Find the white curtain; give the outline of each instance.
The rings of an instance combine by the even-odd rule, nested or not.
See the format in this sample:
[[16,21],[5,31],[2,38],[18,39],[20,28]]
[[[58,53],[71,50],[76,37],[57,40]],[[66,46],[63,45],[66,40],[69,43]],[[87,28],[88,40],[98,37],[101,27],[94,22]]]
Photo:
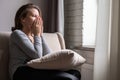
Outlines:
[[96,44],[94,64],[94,80],[119,80],[117,79],[118,71],[117,73],[118,69],[118,62],[117,64],[118,60],[118,26],[119,16],[118,18],[119,14],[119,0],[98,0],[98,9],[97,26],[97,33]]

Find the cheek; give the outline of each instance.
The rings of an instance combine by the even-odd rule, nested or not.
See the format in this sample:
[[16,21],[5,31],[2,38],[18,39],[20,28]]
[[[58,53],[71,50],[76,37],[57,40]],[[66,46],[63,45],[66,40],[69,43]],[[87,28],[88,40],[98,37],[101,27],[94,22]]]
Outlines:
[[31,26],[33,23],[35,19],[36,18],[28,18],[26,22],[27,24]]
[[36,18],[32,18],[28,19],[28,21],[29,23],[33,23],[35,19]]

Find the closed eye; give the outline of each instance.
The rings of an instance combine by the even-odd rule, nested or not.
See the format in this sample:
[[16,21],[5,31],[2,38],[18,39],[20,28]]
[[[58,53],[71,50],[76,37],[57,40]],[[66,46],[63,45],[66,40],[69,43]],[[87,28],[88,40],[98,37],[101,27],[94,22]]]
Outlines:
[[35,15],[30,15],[33,17],[38,17]]

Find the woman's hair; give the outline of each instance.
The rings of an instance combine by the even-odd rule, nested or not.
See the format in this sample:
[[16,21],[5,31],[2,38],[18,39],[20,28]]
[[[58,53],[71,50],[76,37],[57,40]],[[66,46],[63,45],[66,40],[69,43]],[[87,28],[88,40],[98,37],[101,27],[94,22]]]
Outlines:
[[21,18],[25,18],[28,12],[30,12],[27,10],[33,8],[37,9],[40,15],[41,16],[42,16],[41,9],[40,11],[39,7],[31,3],[27,3],[29,4],[26,4],[20,7],[16,13],[14,21],[15,21],[15,27],[12,27],[11,30],[13,31],[17,29],[22,30],[23,26],[21,23]]

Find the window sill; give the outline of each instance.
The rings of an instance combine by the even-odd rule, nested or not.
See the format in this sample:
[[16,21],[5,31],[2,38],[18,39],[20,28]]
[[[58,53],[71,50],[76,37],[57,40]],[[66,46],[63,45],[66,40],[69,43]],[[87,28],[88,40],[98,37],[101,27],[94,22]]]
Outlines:
[[94,52],[95,50],[95,46],[87,45],[86,46],[74,47],[73,49],[86,51],[90,51]]

